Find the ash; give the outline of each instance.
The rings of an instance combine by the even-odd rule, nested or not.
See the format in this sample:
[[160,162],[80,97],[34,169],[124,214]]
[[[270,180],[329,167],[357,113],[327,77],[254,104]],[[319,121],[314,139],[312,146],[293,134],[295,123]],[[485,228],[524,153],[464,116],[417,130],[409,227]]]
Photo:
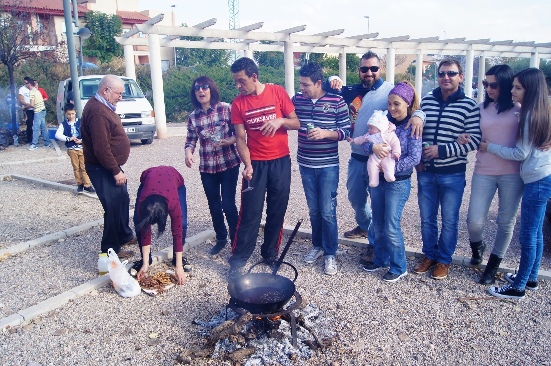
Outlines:
[[[303,365],[316,351],[316,340],[310,332],[297,324],[297,348],[293,347],[291,343],[292,339],[290,323],[284,320],[280,320],[280,324],[277,330],[263,332],[259,335],[250,338],[245,336],[245,343],[232,341],[235,337],[228,337],[220,340],[215,344],[211,359],[224,361],[229,355],[242,348],[254,348],[254,351],[247,360],[243,360],[242,364],[246,366],[261,365]],[[322,340],[334,337],[332,322],[325,318],[320,309],[308,303],[304,308],[293,311],[297,318],[300,316],[304,317],[305,324],[316,333],[318,339]],[[226,313],[224,309],[207,322],[195,322],[202,326],[212,328],[224,322]],[[260,322],[253,320],[242,327],[240,334],[248,334],[255,333],[251,329]],[[228,320],[237,319],[238,315],[228,309]],[[207,335],[209,331],[203,330],[201,335]],[[314,344],[314,349],[310,347]]]

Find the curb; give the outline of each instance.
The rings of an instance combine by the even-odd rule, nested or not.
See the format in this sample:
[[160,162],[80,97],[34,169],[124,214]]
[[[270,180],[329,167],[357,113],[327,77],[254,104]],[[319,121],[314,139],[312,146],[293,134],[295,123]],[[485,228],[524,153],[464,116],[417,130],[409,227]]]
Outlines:
[[[8,174],[0,177],[3,181],[6,178],[18,179],[24,181],[39,184],[51,188],[58,190],[72,192],[77,195],[77,187],[60,183],[48,181],[43,179],[37,178],[16,174]],[[87,197],[99,199],[96,195],[92,195],[86,194]]]
[[59,156],[55,157],[34,159],[20,161],[16,161],[6,162],[0,163],[0,167],[27,164],[35,163],[50,162],[51,162],[68,159],[66,155],[62,154],[61,150],[58,145],[56,141],[52,139],[51,142],[52,143],[57,155]]
[[[21,310],[14,314],[0,319],[0,328],[3,332],[7,329],[19,326],[31,321],[35,318],[50,312],[64,305],[73,300],[86,295],[92,291],[108,285],[111,281],[110,276],[106,274],[52,297],[37,304]],[[189,238],[184,245],[184,252],[188,252],[191,249],[207,240],[215,237],[215,232],[212,230],[206,230]],[[172,247],[168,247],[152,254],[153,258],[152,266],[172,258]],[[132,264],[128,264],[126,268],[130,268]]]
[[103,219],[98,219],[98,220],[76,226],[54,233],[45,236],[21,243],[13,245],[7,248],[0,250],[0,258],[5,258],[25,251],[28,249],[39,246],[44,245],[50,242],[71,236],[77,233],[85,231],[93,227],[99,226],[103,225]]
[[[452,258],[452,264],[467,267],[475,268],[484,270],[487,263],[487,260],[478,265],[470,265],[470,257],[455,255]],[[366,239],[351,239],[338,236],[338,240],[339,244],[361,247],[366,247],[370,245],[366,241]],[[412,256],[418,258],[424,257],[424,255],[420,249],[413,248],[406,246],[405,251],[406,256]],[[539,270],[538,280],[551,280],[551,271]],[[508,273],[506,272],[517,273],[517,267],[509,267],[505,265],[501,265],[498,269],[499,272]],[[297,237],[306,238],[311,239],[311,231],[299,229],[297,233]],[[294,226],[284,225],[283,228],[283,233],[289,235],[294,230]],[[264,223],[260,225],[263,227]]]
[[[37,304],[21,310],[14,314],[0,319],[0,329],[4,331],[10,328],[16,327],[37,317],[43,315],[56,309],[75,299],[86,295],[92,291],[108,285],[111,281],[108,274],[106,274],[52,297]],[[30,242],[44,243],[82,231],[102,223],[104,219],[101,219],[36,239]],[[184,253],[188,252],[196,246],[216,236],[214,230],[206,230],[189,238],[184,245]],[[152,266],[172,258],[172,247],[168,247],[152,254],[153,261]],[[475,266],[470,265],[470,258],[462,256],[453,256],[452,264],[472,267],[475,268],[484,268],[486,263]],[[365,247],[369,245],[362,239],[351,239],[339,237],[339,244],[356,246],[357,247]],[[423,255],[420,249],[406,247],[406,256],[422,257]],[[306,238],[311,238],[311,231],[298,229],[297,237]],[[551,271],[540,271],[538,279],[551,280]],[[516,273],[516,268],[501,266],[497,269],[501,272],[509,272]],[[283,233],[288,235],[293,232],[295,226],[283,225]],[[15,245],[7,249],[8,250],[19,245]],[[260,226],[264,228],[264,221]],[[126,268],[130,268],[131,264],[128,264]],[[0,258],[2,253],[0,250]],[[27,241],[25,244],[29,245]]]

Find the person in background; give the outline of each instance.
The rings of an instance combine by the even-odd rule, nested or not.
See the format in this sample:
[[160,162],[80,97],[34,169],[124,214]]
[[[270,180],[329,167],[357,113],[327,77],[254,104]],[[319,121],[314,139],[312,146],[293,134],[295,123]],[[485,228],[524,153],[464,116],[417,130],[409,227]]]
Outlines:
[[189,116],[187,127],[187,135],[185,145],[185,164],[190,169],[195,161],[193,155],[198,141],[200,142],[199,157],[199,168],[201,180],[208,204],[216,237],[216,244],[210,251],[211,256],[219,253],[226,245],[228,241],[228,232],[224,220],[225,215],[229,230],[229,237],[230,241],[234,240],[238,217],[235,199],[240,160],[235,145],[236,140],[234,128],[231,122],[231,107],[228,103],[220,102],[219,90],[213,80],[206,76],[200,76],[193,81],[190,92],[190,98],[195,109]]
[[[520,176],[520,162],[501,158],[500,156],[479,150],[476,156],[476,161],[472,178],[470,198],[467,219],[467,225],[472,253],[471,264],[476,265],[481,263],[486,245],[483,241],[483,234],[491,203],[497,190],[498,196],[498,213],[496,221],[497,229],[492,250],[484,272],[478,281],[482,284],[489,284],[494,283],[497,271],[511,241],[519,205],[523,190],[523,182]],[[483,140],[487,139],[501,145],[512,148],[516,146],[519,122],[518,118],[519,106],[513,103],[511,93],[513,78],[513,72],[508,65],[495,65],[487,71],[483,83],[485,94],[485,101],[479,105],[480,113],[480,127]],[[460,135],[461,143],[469,143],[469,135]]]
[[83,150],[82,152],[81,125],[80,120],[76,116],[76,110],[73,104],[66,104],[64,108],[65,119],[59,126],[56,132],[55,137],[60,141],[64,141],[67,149],[67,153],[70,158],[76,183],[77,183],[77,193],[82,193],[85,191],[89,193],[95,193],[85,168]]
[[31,77],[26,76],[24,79],[24,85],[19,88],[18,95],[18,100],[20,105],[22,109],[25,113],[26,131],[26,139],[27,143],[32,144],[33,138],[33,128],[34,114],[34,110],[30,102],[30,88],[31,90],[30,81],[32,81]]
[[[292,100],[300,125],[298,133],[298,146],[297,159],[309,212],[312,229],[312,240],[313,248],[305,258],[305,262],[310,264],[315,262],[319,257],[324,256],[324,272],[328,275],[333,275],[337,273],[336,253],[338,248],[338,230],[336,213],[339,170],[338,141],[344,140],[350,136],[350,124],[347,105],[341,96],[327,92],[322,89],[323,73],[321,66],[316,63],[308,63],[300,68],[300,92],[295,95]],[[314,126],[309,130],[308,125]]]
[[100,251],[106,253],[110,247],[118,254],[119,258],[126,258],[133,255],[133,251],[121,250],[122,246],[137,243],[129,224],[129,207],[130,201],[127,189],[127,178],[121,167],[127,162],[130,152],[130,142],[123,128],[120,117],[116,112],[116,104],[121,100],[124,89],[124,82],[117,75],[106,75],[100,81],[96,95],[86,103],[82,116],[81,130],[83,149],[86,170],[95,189],[104,210],[104,225]]
[[157,238],[165,231],[168,216],[170,216],[173,241],[173,262],[176,276],[180,285],[186,281],[183,266],[183,246],[185,242],[187,227],[187,214],[186,189],[182,175],[172,166],[156,166],[142,172],[135,205],[133,219],[142,259],[134,263],[133,268],[138,271],[137,276],[139,281],[147,275],[149,265],[152,264],[151,245],[152,234],[151,226],[157,224]]
[[39,87],[39,85],[38,81],[35,80],[35,86],[38,91],[39,91],[42,96],[44,102],[48,101],[49,98],[47,92],[41,87]]
[[[418,190],[418,202],[420,210],[423,251],[425,256],[421,262],[417,264],[413,271],[419,274],[425,273],[435,266],[430,277],[438,280],[447,278],[458,238],[459,215],[466,179],[467,154],[477,149],[480,142],[480,129],[479,125],[480,113],[476,102],[465,95],[460,85],[464,78],[462,66],[456,59],[445,59],[440,62],[438,69],[438,79],[439,87],[422,99],[421,109],[427,114],[423,131],[423,143],[430,145],[423,147],[423,162],[417,166]],[[466,144],[460,144],[456,141],[459,136],[466,133],[470,135],[470,141]],[[438,210],[441,214],[441,232],[438,236]]]
[[49,148],[51,145],[49,134],[46,124],[45,115],[46,117],[46,110],[43,98],[41,93],[36,89],[34,80],[30,80],[28,84],[30,88],[30,104],[34,110],[33,131],[33,138],[32,143],[28,150],[36,150],[38,147],[40,133],[42,133],[44,143],[44,147]]
[[[408,123],[414,112],[419,106],[419,99],[413,86],[407,82],[399,82],[390,92],[388,96],[388,103],[389,121],[396,126],[396,134],[400,142],[401,154],[395,165],[395,180],[390,182],[385,179],[384,173],[379,173],[379,184],[371,189],[371,199],[373,214],[373,224],[375,236],[374,247],[374,259],[363,266],[364,271],[372,272],[389,266],[388,270],[381,279],[388,282],[395,282],[407,274],[407,265],[405,251],[405,244],[401,228],[401,220],[403,209],[410,195],[412,170],[420,162],[422,151],[422,140],[412,137],[412,126]],[[362,147],[369,155],[377,155],[379,159],[383,159],[390,154],[386,144],[363,143]]]
[[547,202],[551,196],[551,107],[546,80],[542,71],[535,68],[528,68],[514,75],[512,97],[514,102],[520,103],[519,133],[516,146],[512,148],[497,144],[492,141],[486,140],[481,143],[480,149],[499,156],[505,159],[521,161],[520,170],[520,175],[524,183],[521,207],[521,218],[519,239],[521,247],[521,254],[519,268],[516,274],[507,273],[504,278],[510,283],[500,287],[489,287],[488,292],[492,295],[500,298],[521,299],[525,297],[525,289],[538,290],[538,275],[543,249],[543,235],[542,228]]
[[261,83],[258,78],[258,67],[252,59],[244,57],[235,61],[231,67],[232,76],[240,93],[233,101],[231,111],[237,139],[237,149],[244,164],[242,187],[245,188],[245,180],[252,186],[252,190],[242,192],[240,213],[235,236],[232,246],[232,255],[229,259],[230,267],[229,279],[241,274],[242,270],[255,248],[265,200],[267,204],[263,243],[261,247],[261,256],[266,263],[273,264],[277,258],[282,236],[282,230],[290,192],[291,172],[291,162],[287,130],[297,130],[301,125],[296,115],[293,104],[284,88],[278,85]]

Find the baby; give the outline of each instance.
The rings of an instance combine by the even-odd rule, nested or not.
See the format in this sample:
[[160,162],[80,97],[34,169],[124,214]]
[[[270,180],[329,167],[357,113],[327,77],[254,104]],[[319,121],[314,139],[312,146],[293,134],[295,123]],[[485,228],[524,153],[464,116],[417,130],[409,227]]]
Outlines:
[[367,164],[367,168],[369,177],[369,187],[375,187],[379,185],[379,171],[383,170],[385,181],[390,182],[395,182],[395,160],[398,160],[401,154],[401,148],[399,139],[395,133],[396,127],[390,122],[386,116],[386,111],[375,110],[368,122],[368,133],[362,136],[357,137],[352,140],[354,144],[361,145],[367,142],[375,144],[383,143],[387,145],[385,148],[389,153],[385,158],[379,159],[373,152],[369,157]]

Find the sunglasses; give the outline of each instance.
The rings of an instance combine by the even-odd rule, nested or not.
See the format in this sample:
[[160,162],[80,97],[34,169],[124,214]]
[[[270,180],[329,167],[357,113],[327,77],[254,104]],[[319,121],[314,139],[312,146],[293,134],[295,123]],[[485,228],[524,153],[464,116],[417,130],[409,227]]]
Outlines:
[[193,86],[194,91],[205,90],[209,89],[211,87],[207,84],[203,84],[201,85],[194,85],[194,88]]
[[447,75],[450,79],[451,78],[455,76],[459,75],[459,72],[455,71],[445,71],[441,72],[438,72],[438,76],[439,78],[443,78]]
[[489,83],[485,80],[484,81],[483,79],[482,84],[485,89],[489,87],[490,88],[494,90],[498,89],[499,86],[497,82],[493,82]]
[[372,66],[370,67],[364,66],[359,68],[360,72],[364,73],[368,73],[366,72],[371,71],[373,73],[379,71],[379,67],[377,66]]

